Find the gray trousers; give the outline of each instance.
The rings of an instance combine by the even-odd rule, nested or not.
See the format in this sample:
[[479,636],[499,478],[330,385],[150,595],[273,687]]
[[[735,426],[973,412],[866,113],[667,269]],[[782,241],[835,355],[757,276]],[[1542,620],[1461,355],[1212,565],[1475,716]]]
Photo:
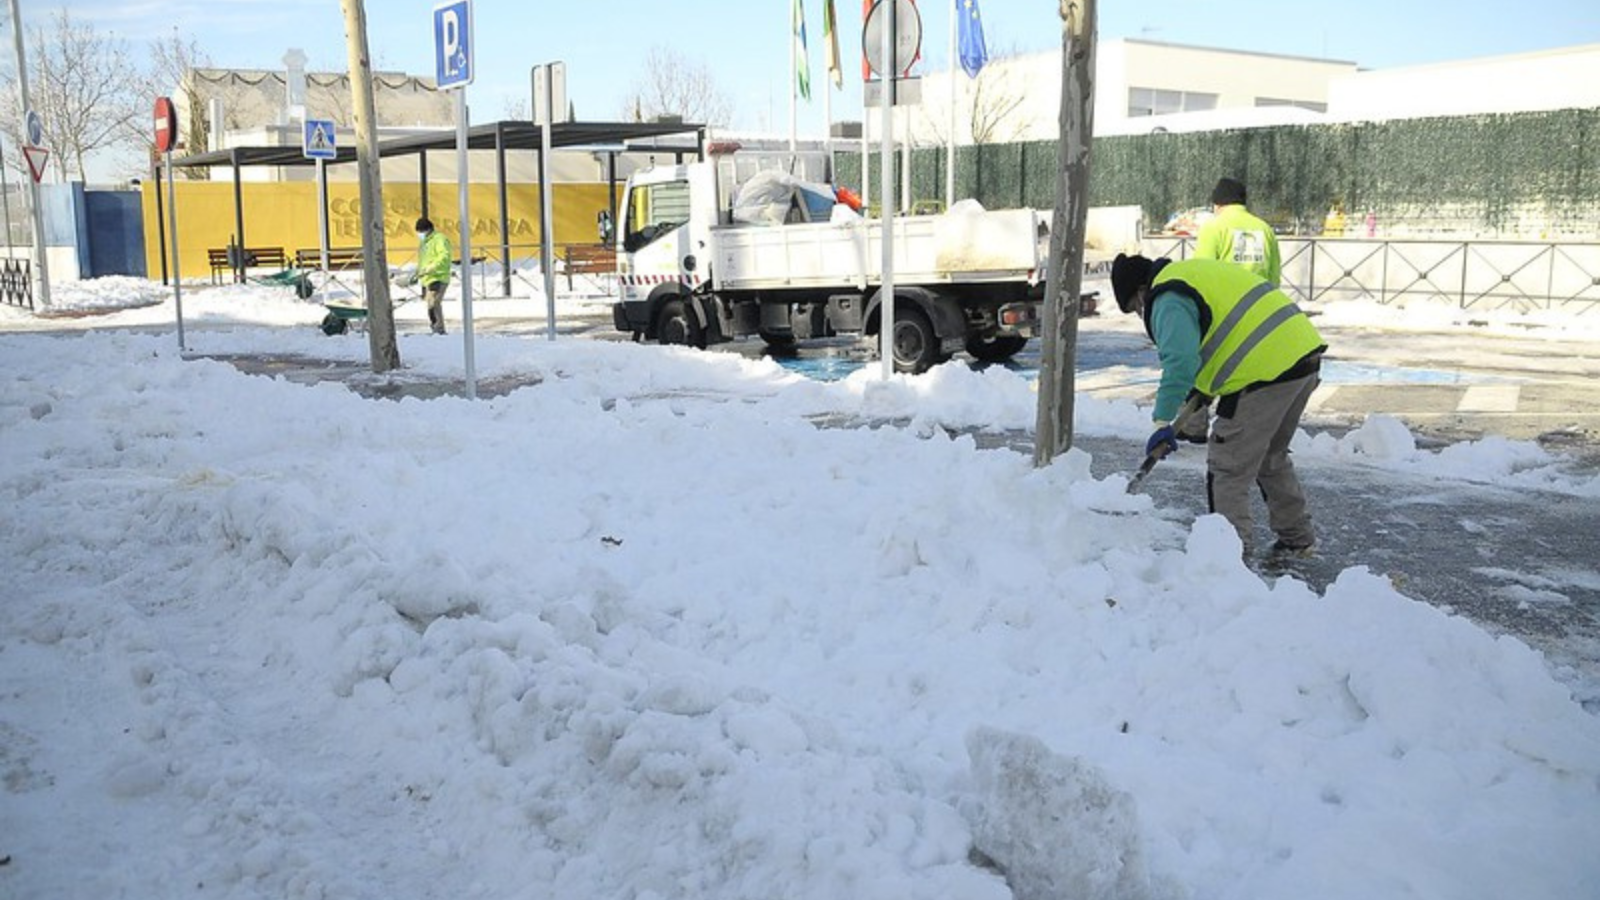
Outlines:
[[445,334],[444,316],[442,310],[442,302],[447,283],[435,282],[424,285],[422,291],[426,306],[431,330],[437,334]]
[[1254,546],[1250,490],[1252,483],[1258,485],[1267,505],[1269,526],[1281,541],[1292,546],[1308,546],[1315,540],[1306,499],[1290,459],[1289,446],[1311,395],[1320,382],[1317,372],[1302,378],[1257,388],[1220,401],[1212,427],[1208,449],[1207,484],[1211,511],[1222,515],[1235,527],[1248,554]]

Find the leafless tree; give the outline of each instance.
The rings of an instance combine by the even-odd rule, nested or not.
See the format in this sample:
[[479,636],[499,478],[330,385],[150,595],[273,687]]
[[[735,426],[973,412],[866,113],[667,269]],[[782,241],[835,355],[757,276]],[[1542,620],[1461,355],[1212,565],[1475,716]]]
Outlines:
[[[958,112],[965,110],[966,115],[957,120],[956,132],[957,142],[970,141],[975,144],[1003,143],[1015,140],[1028,125],[1017,114],[1026,97],[1027,87],[1019,68],[1010,64],[1019,54],[1013,49],[994,54],[977,77],[969,82],[963,74],[955,76],[970,87],[970,107],[961,102]],[[917,133],[933,135],[937,144],[942,146],[948,142],[950,127],[950,111],[948,96],[919,106],[921,118]]]
[[621,114],[625,120],[649,120],[661,115],[680,115],[686,121],[715,125],[728,125],[732,119],[732,103],[716,82],[707,65],[687,58],[671,48],[658,45],[649,50],[643,62],[643,70],[624,101]]
[[[126,46],[119,38],[99,32],[93,25],[74,20],[65,7],[49,17],[47,26],[27,28],[30,105],[39,115],[44,132],[44,143],[52,152],[51,163],[61,179],[84,178],[88,156],[101,151],[129,150],[134,123],[145,119],[137,81],[128,75],[138,69],[132,63]],[[13,76],[7,78],[7,89],[0,96],[0,115],[10,139],[16,144],[22,144],[20,101]]]
[[[140,78],[140,95],[148,106],[161,96],[172,97],[194,69],[211,67],[211,59],[193,36],[183,36],[175,29],[165,37],[151,40],[148,45],[149,61]],[[180,118],[181,143],[187,148],[205,148],[206,123],[199,117],[186,112]],[[154,142],[147,115],[135,120],[131,129],[131,139],[143,150],[145,158],[153,158]],[[184,177],[198,177],[205,174],[186,169],[179,173]]]

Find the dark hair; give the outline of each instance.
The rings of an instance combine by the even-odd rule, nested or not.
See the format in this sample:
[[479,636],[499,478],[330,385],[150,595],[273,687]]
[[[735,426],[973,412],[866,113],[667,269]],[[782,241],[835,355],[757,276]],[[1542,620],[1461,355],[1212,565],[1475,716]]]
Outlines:
[[419,232],[432,231],[434,226],[430,219],[424,216],[417,219],[415,225],[415,231]]
[[1211,202],[1216,205],[1246,204],[1247,193],[1245,185],[1241,181],[1227,177],[1222,177],[1217,183],[1211,195]]

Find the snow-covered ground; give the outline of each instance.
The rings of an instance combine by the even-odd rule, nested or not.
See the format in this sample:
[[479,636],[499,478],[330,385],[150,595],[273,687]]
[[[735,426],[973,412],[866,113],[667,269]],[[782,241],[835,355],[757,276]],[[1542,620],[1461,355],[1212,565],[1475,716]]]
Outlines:
[[[1366,568],[1350,568],[1320,596],[1291,578],[1267,582],[1244,568],[1231,530],[1214,516],[1179,526],[1116,477],[1094,480],[1080,450],[1046,468],[946,430],[1031,428],[1036,394],[1017,372],[952,365],[882,383],[872,367],[833,384],[805,380],[769,361],[624,343],[490,335],[476,342],[478,376],[538,383],[492,399],[367,401],[337,384],[303,386],[178,353],[171,302],[159,285],[105,282],[60,289],[58,306],[131,308],[94,319],[130,329],[47,336],[23,331],[74,325],[0,308],[0,509],[0,894],[22,898],[188,897],[262,898],[990,898],[1017,897],[1226,898],[1591,898],[1600,890],[1600,720],[1582,710],[1533,649],[1407,597]],[[1391,466],[1596,497],[1600,484],[1532,444],[1496,440],[1421,451],[1399,423],[1379,419],[1345,436],[1301,440],[1301,459]],[[366,341],[322,337],[319,307],[262,287],[187,292],[190,350],[364,360]],[[462,338],[404,334],[402,379],[461,378]],[[1080,431],[1143,437],[1149,415],[1130,401],[1081,398]],[[481,303],[481,315],[540,316],[538,297]],[[816,428],[818,419],[909,422],[904,427]],[[603,309],[603,300],[561,297],[561,309]],[[409,303],[401,325],[425,321]]]

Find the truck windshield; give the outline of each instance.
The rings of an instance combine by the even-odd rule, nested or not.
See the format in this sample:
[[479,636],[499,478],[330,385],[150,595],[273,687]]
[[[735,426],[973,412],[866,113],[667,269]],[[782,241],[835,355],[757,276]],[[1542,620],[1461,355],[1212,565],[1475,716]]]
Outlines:
[[690,192],[687,180],[645,185],[635,185],[631,191],[624,237],[624,249],[633,252],[672,232],[690,220]]

